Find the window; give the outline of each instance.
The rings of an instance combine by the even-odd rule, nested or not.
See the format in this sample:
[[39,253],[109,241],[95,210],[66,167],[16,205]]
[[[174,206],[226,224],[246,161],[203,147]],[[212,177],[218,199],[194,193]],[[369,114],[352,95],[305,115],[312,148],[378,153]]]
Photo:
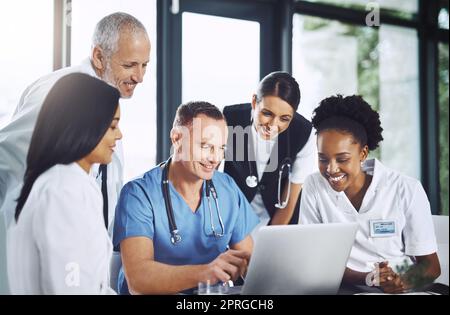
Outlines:
[[441,1],[442,3],[441,8],[439,12],[438,19],[438,24],[440,28],[444,29],[449,30],[449,15],[448,11],[449,7],[449,1],[447,0],[445,1]]
[[[172,7],[172,1],[158,1],[158,43],[159,47],[158,78],[158,162],[164,161],[170,155],[171,145],[169,135],[173,118],[180,103],[195,100],[203,100],[208,101],[222,108],[226,105],[249,102],[261,77],[273,71],[289,67],[290,45],[285,44],[291,39],[290,15],[279,7],[280,1],[254,1],[204,0],[179,0],[179,7]],[[286,62],[282,64],[282,55]]]
[[381,28],[363,27],[320,18],[304,16],[295,14],[293,26],[293,75],[298,79],[303,95],[299,110],[301,114],[310,120],[313,110],[323,98],[340,93],[344,95],[359,94],[380,113],[382,123],[384,140],[376,151],[370,154],[384,162],[387,166],[419,179],[421,175],[418,79],[418,44],[416,31],[382,24]]
[[[411,19],[417,13],[418,9],[418,0],[353,0],[308,0],[306,1],[318,3],[329,4],[345,8],[358,9],[366,10],[366,7],[370,8],[368,5],[378,4],[380,9],[385,13],[398,17],[406,19]],[[374,6],[369,6],[372,8]]]
[[259,43],[260,31],[258,22],[184,12],[182,18],[182,102],[197,100],[209,101],[220,108],[229,105],[250,102],[252,94],[256,88],[259,80],[259,67],[260,63],[259,56],[260,47]]
[[449,49],[448,44],[439,44],[439,164],[440,186],[441,210],[441,214],[449,215],[449,188],[448,184],[449,174],[449,150],[448,146],[449,128]]
[[155,165],[156,157],[156,0],[136,0],[131,2],[118,0],[98,0],[94,1],[82,0],[72,0],[72,27],[71,60],[72,64],[77,64],[89,56],[91,47],[91,39],[96,23],[105,16],[111,13],[119,11],[128,13],[139,19],[144,25],[148,31],[151,43],[150,65],[144,78],[144,82],[138,85],[132,99],[126,100],[121,100],[121,120],[120,125],[123,135],[123,142],[125,158],[125,180],[130,179],[150,169]]
[[0,68],[3,74],[0,84],[0,128],[7,122],[17,105],[22,93],[26,87],[43,75],[50,73],[53,69],[53,0],[43,0],[39,1],[27,0],[18,0],[16,1],[7,1],[1,3],[0,17],[0,28],[2,30],[2,44],[0,52]]

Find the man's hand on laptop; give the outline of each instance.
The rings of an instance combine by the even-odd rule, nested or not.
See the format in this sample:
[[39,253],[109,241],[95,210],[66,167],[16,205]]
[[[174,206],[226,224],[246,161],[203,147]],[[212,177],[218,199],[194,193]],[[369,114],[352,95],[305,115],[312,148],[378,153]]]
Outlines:
[[246,251],[230,249],[220,255],[213,261],[206,266],[204,274],[202,275],[203,281],[209,280],[211,284],[215,284],[220,281],[225,283],[230,280],[235,281],[241,276],[245,275],[248,266],[248,262],[250,258],[250,253]]

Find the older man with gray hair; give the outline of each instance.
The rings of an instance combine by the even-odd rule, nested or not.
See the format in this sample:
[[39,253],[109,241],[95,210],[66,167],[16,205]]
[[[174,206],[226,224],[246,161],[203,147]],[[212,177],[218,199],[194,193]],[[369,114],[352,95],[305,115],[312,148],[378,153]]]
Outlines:
[[[97,24],[92,41],[92,49],[90,57],[81,64],[77,66],[62,69],[40,78],[26,89],[23,94],[10,122],[0,132],[0,212],[4,213],[6,225],[10,224],[15,209],[16,201],[21,189],[26,163],[26,156],[37,117],[44,100],[49,91],[60,78],[70,73],[77,72],[85,73],[98,78],[117,88],[120,92],[122,98],[128,98],[132,97],[136,85],[142,82],[149,61],[150,49],[150,41],[146,30],[142,23],[129,14],[118,12],[105,17]],[[104,199],[104,212],[105,224],[107,228],[113,220],[115,206],[122,186],[123,168],[123,155],[121,145],[120,144],[114,154],[112,164],[92,168],[92,175],[96,177],[101,185]],[[0,242],[3,242],[4,235],[0,235]]]

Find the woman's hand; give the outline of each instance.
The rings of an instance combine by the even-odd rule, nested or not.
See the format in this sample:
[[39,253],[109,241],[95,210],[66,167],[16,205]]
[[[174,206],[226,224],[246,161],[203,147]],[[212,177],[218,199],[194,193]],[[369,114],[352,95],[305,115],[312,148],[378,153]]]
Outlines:
[[406,291],[410,288],[401,276],[393,271],[391,267],[389,267],[387,262],[383,262],[378,265],[379,271],[379,279],[380,283],[379,284],[381,289],[386,293],[402,293]]

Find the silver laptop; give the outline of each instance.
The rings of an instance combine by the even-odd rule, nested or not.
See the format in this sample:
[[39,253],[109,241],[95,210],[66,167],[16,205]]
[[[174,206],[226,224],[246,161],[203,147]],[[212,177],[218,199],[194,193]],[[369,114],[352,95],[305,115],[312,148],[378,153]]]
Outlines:
[[331,224],[292,225],[262,227],[256,236],[254,249],[244,284],[240,293],[246,295],[278,295],[321,294],[336,294],[339,288],[350,252],[353,244],[358,227],[358,223],[335,223]]

